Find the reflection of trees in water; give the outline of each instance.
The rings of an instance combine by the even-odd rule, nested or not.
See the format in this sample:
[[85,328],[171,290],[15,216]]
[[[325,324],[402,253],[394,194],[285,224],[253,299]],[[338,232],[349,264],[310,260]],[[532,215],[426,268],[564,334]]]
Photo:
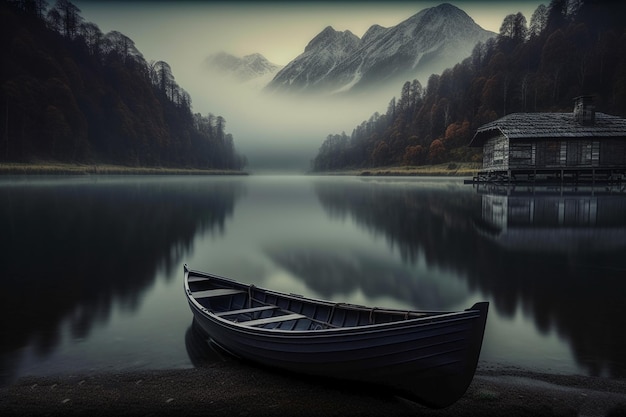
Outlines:
[[[484,274],[471,276],[485,292],[494,294],[498,307],[512,315],[520,305],[525,314],[531,314],[539,330],[545,333],[554,328],[560,336],[568,340],[577,362],[593,375],[599,375],[605,372],[617,377],[626,377],[626,337],[623,331],[626,326],[622,297],[626,292],[626,250],[624,234],[626,223],[626,196],[579,195],[545,194],[539,195],[486,196],[483,206],[483,218],[478,229],[487,237],[484,247],[492,247],[479,253],[477,260]],[[490,213],[495,200],[503,209],[496,222]]]
[[4,259],[0,266],[0,297],[1,309],[0,328],[4,331],[0,348],[2,369],[9,369],[16,361],[14,350],[30,343],[41,356],[51,352],[59,341],[61,325],[69,320],[72,337],[86,337],[94,324],[107,322],[114,302],[128,310],[137,309],[144,291],[152,284],[158,268],[171,269],[190,248],[194,235],[198,232],[223,230],[226,217],[232,214],[235,202],[242,191],[239,183],[211,180],[183,179],[179,181],[157,180],[151,178],[88,184],[61,182],[55,185],[3,186],[0,190],[0,248]]
[[[444,188],[419,188],[410,182],[407,186],[365,182],[346,186],[324,182],[316,184],[315,190],[324,208],[331,217],[346,217],[351,214],[356,223],[376,235],[382,232],[390,246],[397,249],[405,262],[414,263],[421,254],[430,265],[465,273],[464,264],[471,262],[471,254],[467,249],[473,245],[477,237],[472,231],[472,218],[480,214],[480,198],[471,192],[451,192]],[[460,262],[458,258],[463,258],[466,262]]]
[[[626,249],[622,246],[595,244],[570,246],[568,251],[546,251],[546,243],[527,246],[525,251],[515,250],[513,246],[504,247],[493,236],[499,234],[499,228],[481,219],[481,195],[452,190],[389,186],[383,182],[379,184],[362,183],[358,185],[342,186],[338,184],[322,183],[316,185],[317,195],[330,216],[345,218],[351,216],[355,222],[375,235],[384,234],[391,246],[398,248],[405,261],[411,262],[422,252],[429,265],[457,271],[459,276],[467,279],[471,288],[479,288],[483,293],[493,295],[494,307],[501,314],[511,317],[521,308],[525,315],[530,315],[541,332],[546,332],[553,328],[568,341],[579,364],[594,376],[606,371],[617,377],[626,377],[626,317],[623,306],[623,296],[626,292]],[[585,230],[590,239],[603,239],[606,227],[613,228],[625,218],[624,197],[610,197],[614,200],[601,198],[596,204],[598,217],[595,227]],[[556,241],[565,237],[564,230],[555,225],[552,238]],[[510,206],[515,209],[529,204],[518,200]],[[543,215],[539,226],[545,230],[547,218]],[[523,226],[532,232],[536,226],[531,223]],[[544,201],[534,201],[538,207],[545,207]]]
[[[537,327],[543,334],[553,329],[568,341],[578,363],[592,375],[600,375],[605,371],[616,377],[626,377],[626,340],[623,330],[626,326],[622,296],[626,293],[626,283],[623,278],[626,270],[626,266],[617,267],[615,261],[617,257],[624,257],[624,252],[597,254],[560,254],[535,252],[522,255],[496,249],[491,255],[483,254],[477,261],[483,268],[483,274],[471,276],[483,291],[493,295],[500,310],[504,309],[512,315],[520,306],[525,315],[531,315]],[[608,268],[602,266],[614,264]]]

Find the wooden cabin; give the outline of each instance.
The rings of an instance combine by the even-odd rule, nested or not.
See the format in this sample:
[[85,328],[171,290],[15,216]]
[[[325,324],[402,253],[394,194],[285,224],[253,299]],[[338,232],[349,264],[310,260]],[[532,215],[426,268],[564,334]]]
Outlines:
[[591,96],[576,97],[573,113],[513,113],[479,127],[468,146],[483,148],[483,167],[474,181],[511,182],[619,182],[626,180],[626,119],[619,117],[596,112]]

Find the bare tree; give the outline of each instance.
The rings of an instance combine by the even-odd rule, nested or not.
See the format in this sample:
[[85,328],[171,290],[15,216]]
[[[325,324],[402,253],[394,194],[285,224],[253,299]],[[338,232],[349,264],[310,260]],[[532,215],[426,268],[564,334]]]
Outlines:
[[116,53],[122,61],[126,64],[130,63],[131,61],[142,65],[147,68],[148,66],[141,52],[136,47],[133,40],[118,31],[112,31],[104,35],[104,50],[108,53]]
[[529,33],[529,38],[537,37],[541,34],[546,27],[548,19],[548,10],[546,6],[541,3],[533,13],[530,20]]
[[[51,10],[51,11],[56,11],[54,18],[60,18],[61,27],[58,29],[61,29],[63,35],[68,38],[73,39],[76,35],[80,24],[83,19],[80,15],[80,9],[68,0],[57,0],[56,4]],[[48,16],[50,17],[50,11]]]
[[161,61],[157,61],[154,65],[155,79],[156,83],[155,84],[162,93],[167,95],[171,84],[174,83],[174,77],[171,68],[167,62]]
[[502,24],[500,28],[499,36],[502,38],[506,38],[511,39],[517,42],[522,42],[526,40],[528,30],[526,26],[526,19],[524,15],[520,12],[514,14],[510,14],[505,17]]
[[62,18],[60,12],[55,8],[48,10],[46,22],[49,28],[54,31],[60,33],[62,32],[63,23],[62,22]]
[[33,15],[39,18],[43,18],[47,7],[47,0],[17,0],[12,2],[20,9],[26,13]]
[[80,25],[79,30],[79,34],[84,40],[88,48],[91,55],[98,57],[100,57],[102,50],[102,45],[104,37],[103,34],[97,25],[91,22],[87,22]]

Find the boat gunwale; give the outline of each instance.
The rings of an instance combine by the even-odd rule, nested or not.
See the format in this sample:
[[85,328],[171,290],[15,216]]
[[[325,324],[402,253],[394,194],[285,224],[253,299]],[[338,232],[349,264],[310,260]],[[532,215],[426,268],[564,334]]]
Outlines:
[[[420,316],[397,321],[313,330],[292,330],[245,326],[218,316],[193,297],[189,283],[191,278],[217,279],[219,288],[241,289],[236,305],[249,299],[265,304],[274,300],[253,298],[253,290],[258,290],[285,300],[296,300],[306,303],[316,303],[331,307],[337,306],[362,312],[387,311],[392,314],[408,315],[411,311],[362,306],[345,303],[338,303],[270,290],[200,271],[191,270],[184,264],[184,288],[193,316],[212,342],[235,357],[289,371],[348,381],[358,381],[393,390],[399,396],[432,408],[442,408],[454,403],[465,394],[474,376],[480,355],[490,302],[478,302],[468,309],[458,311],[438,312],[412,311]],[[290,303],[282,311],[289,312]],[[334,317],[330,311],[329,321]],[[199,285],[199,291],[206,287]],[[316,320],[305,316],[307,320]],[[232,299],[227,305],[232,306]]]
[[[307,338],[329,336],[337,337],[337,333],[349,335],[373,333],[378,333],[386,331],[399,330],[403,328],[412,329],[423,326],[438,325],[480,318],[481,314],[480,310],[474,309],[469,309],[458,311],[430,311],[404,310],[363,306],[347,303],[340,303],[270,290],[250,284],[246,284],[235,280],[204,272],[188,269],[185,264],[185,292],[189,302],[194,306],[197,312],[218,325],[236,330],[242,333],[277,335],[286,335],[296,338]],[[253,288],[270,294],[289,299],[316,303],[331,307],[336,306],[357,311],[374,311],[393,314],[425,314],[420,317],[415,317],[397,321],[381,323],[375,323],[356,326],[345,326],[314,330],[287,330],[283,329],[246,326],[244,322],[235,322],[219,316],[198,302],[189,288],[188,277],[190,273],[204,277],[221,279],[243,288]],[[312,319],[306,315],[302,319]]]

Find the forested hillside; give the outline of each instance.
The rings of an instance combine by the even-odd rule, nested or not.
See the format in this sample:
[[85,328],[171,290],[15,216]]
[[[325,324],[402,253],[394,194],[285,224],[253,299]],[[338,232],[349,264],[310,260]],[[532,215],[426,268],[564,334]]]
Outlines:
[[481,161],[480,152],[466,147],[477,127],[513,112],[573,111],[573,97],[593,94],[598,111],[626,117],[626,5],[611,1],[552,0],[549,6],[540,5],[527,22],[526,17],[519,13],[509,15],[503,20],[498,36],[476,46],[469,58],[440,74],[433,74],[424,87],[416,80],[404,83],[398,99],[392,99],[385,114],[376,113],[354,129],[351,135],[331,134],[326,138],[312,164],[313,171],[397,165],[420,165],[456,161]]
[[147,62],[132,40],[123,34],[115,31],[103,34],[95,23],[83,21],[78,8],[68,0],[59,0],[49,5],[45,0],[0,0],[0,52],[3,56],[0,71],[0,161],[27,161],[48,160],[89,163],[109,163],[139,166],[240,169],[245,165],[245,159],[236,153],[232,135],[225,132],[225,120],[222,116],[192,114],[191,97],[176,82],[170,66],[165,61]]

